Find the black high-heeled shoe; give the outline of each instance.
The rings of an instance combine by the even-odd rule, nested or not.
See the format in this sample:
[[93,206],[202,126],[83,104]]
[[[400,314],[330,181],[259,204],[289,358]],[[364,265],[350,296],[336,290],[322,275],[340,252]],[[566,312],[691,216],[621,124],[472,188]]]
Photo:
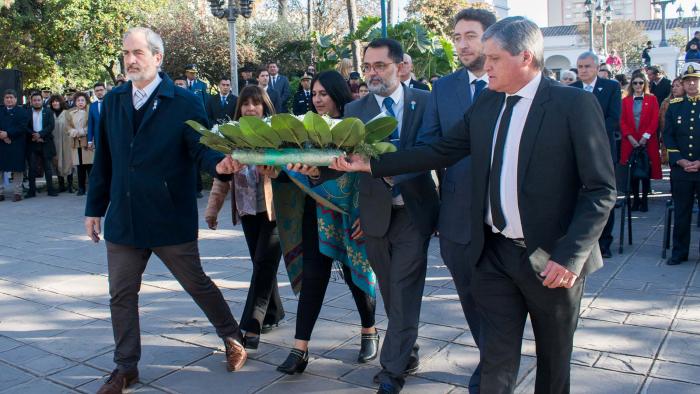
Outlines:
[[296,373],[303,373],[305,369],[308,364],[308,351],[302,351],[298,349],[292,349],[288,357],[282,364],[277,367],[277,371],[292,375]]
[[376,358],[378,352],[379,336],[376,332],[372,334],[361,334],[361,348],[358,357],[357,361],[360,363],[366,363]]
[[258,349],[259,345],[260,337],[259,335],[255,336],[244,336],[243,340],[243,344],[246,349],[254,349],[252,350]]
[[261,328],[261,334],[265,334],[268,333],[274,329],[279,327],[279,323],[275,323],[273,324],[263,324]]

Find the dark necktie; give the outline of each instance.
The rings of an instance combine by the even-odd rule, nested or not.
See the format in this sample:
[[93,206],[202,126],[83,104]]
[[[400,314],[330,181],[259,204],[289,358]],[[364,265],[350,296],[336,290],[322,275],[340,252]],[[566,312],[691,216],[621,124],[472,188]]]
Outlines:
[[[396,115],[393,109],[394,101],[391,97],[386,97],[383,101],[383,105],[385,108],[387,113],[392,117],[396,119]],[[391,143],[398,147],[399,143],[400,136],[398,126],[392,133],[390,137]]]
[[225,108],[226,104],[226,98],[225,96],[221,96],[221,107],[224,108]]
[[522,97],[515,95],[507,97],[505,109],[501,117],[498,129],[493,155],[489,180],[489,184],[490,206],[493,225],[501,232],[506,228],[506,222],[501,203],[501,176],[503,164],[505,144],[511,119],[514,106]]
[[[383,100],[383,104],[385,108],[387,113],[392,117],[396,118],[396,115],[393,109],[394,101],[391,97],[387,97]],[[390,142],[398,148],[400,141],[400,135],[399,131],[398,126],[392,133],[390,137]],[[391,191],[392,193],[392,197],[396,197],[400,195],[400,190],[398,185],[393,186]]]
[[271,86],[274,90],[275,87],[276,77],[272,77],[271,80]]
[[480,79],[473,82],[473,83],[475,87],[472,102],[476,101],[480,94],[486,87],[486,82]]

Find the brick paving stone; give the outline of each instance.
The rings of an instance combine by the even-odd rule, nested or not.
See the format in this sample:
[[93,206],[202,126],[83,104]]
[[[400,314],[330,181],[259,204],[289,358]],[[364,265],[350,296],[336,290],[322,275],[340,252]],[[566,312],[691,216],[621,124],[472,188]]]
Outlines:
[[[84,199],[63,195],[50,201],[56,209],[46,210],[47,198],[28,199],[20,204],[0,204],[4,227],[0,231],[0,386],[5,392],[95,392],[112,368],[113,340],[110,321],[105,244],[93,245],[83,234],[82,214]],[[663,211],[666,197],[652,197],[648,214],[634,212],[634,245],[625,245],[625,252],[606,261],[605,267],[587,279],[572,360],[572,393],[700,393],[700,355],[700,275],[697,248],[691,248],[691,261],[676,267],[666,266],[660,256]],[[127,392],[264,392],[374,392],[372,376],[379,371],[379,359],[364,365],[356,363],[360,326],[356,307],[343,279],[333,274],[310,345],[311,359],[306,374],[289,377],[276,372],[274,368],[286,358],[294,342],[297,296],[292,292],[283,263],[277,273],[286,313],[280,327],[262,336],[260,349],[250,352],[248,365],[236,374],[226,372],[221,341],[205,317],[157,257],[153,256],[144,275],[140,298],[143,341],[142,381]],[[442,264],[437,239],[431,240],[419,335],[422,365],[417,375],[408,377],[404,393],[464,394],[469,376],[480,358],[467,326],[448,269]],[[200,250],[204,269],[220,287],[236,316],[240,317],[253,270],[241,229],[222,219],[218,231],[210,231],[200,216]],[[518,393],[533,393],[536,356],[534,336],[529,321],[524,331]],[[377,301],[377,323],[383,343],[387,322],[381,296]],[[653,182],[654,190],[668,190],[668,183]],[[224,204],[223,218],[230,216],[230,204]],[[693,226],[693,239],[700,238],[700,230]],[[201,212],[206,204],[205,199],[197,201]]]

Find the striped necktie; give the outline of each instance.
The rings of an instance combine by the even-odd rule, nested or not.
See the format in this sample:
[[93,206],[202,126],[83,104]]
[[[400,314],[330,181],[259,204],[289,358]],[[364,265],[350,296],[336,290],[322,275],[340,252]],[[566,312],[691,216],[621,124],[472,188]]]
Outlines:
[[145,91],[141,90],[142,89],[137,89],[134,93],[134,106],[136,110],[138,110],[145,104],[147,96]]

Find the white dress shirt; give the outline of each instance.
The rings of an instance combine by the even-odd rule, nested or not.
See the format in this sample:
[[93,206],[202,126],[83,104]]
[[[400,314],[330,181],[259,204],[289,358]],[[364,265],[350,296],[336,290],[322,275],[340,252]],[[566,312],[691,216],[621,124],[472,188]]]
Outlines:
[[[141,90],[145,92],[146,96],[143,100],[144,104],[145,104],[156,89],[159,85],[162,79],[157,73],[154,80]],[[136,91],[138,90],[132,82],[132,101],[135,107],[137,102]]]
[[583,86],[583,89],[589,92],[593,92],[595,85],[597,81],[597,77],[595,77],[591,84],[586,84],[582,82]]
[[[532,103],[541,81],[540,73],[520,90],[514,94],[521,97],[514,107],[509,126],[504,148],[503,163],[500,179],[501,203],[506,222],[506,226],[501,233],[506,237],[515,239],[524,238],[518,200],[518,163],[520,143],[525,123]],[[491,213],[490,198],[487,198],[487,205],[485,221],[492,229],[495,234],[499,232],[493,224]],[[495,127],[492,145],[492,159],[499,127],[506,103],[504,102],[499,119]],[[513,95],[506,94],[506,98]]]
[[[402,121],[404,105],[404,90],[400,84],[390,96],[394,102],[392,109],[398,122],[397,127],[399,131],[399,136],[401,135],[402,127]],[[374,94],[376,100],[381,111],[388,113],[387,109],[384,106],[384,99],[387,97]],[[392,205],[397,206],[404,206],[403,196],[399,195],[392,198]],[[391,183],[391,178],[388,178],[389,183]]]
[[38,133],[41,132],[42,128],[43,128],[42,121],[42,115],[43,111],[42,110],[38,110],[32,109],[33,123],[33,131]]
[[485,89],[489,88],[488,87],[489,80],[487,72],[486,74],[485,72],[481,77],[478,77],[469,70],[467,70],[468,75],[469,79],[469,85],[471,96],[472,98],[474,95],[476,87],[475,83],[477,80],[481,80],[485,82],[486,84],[484,88]]

